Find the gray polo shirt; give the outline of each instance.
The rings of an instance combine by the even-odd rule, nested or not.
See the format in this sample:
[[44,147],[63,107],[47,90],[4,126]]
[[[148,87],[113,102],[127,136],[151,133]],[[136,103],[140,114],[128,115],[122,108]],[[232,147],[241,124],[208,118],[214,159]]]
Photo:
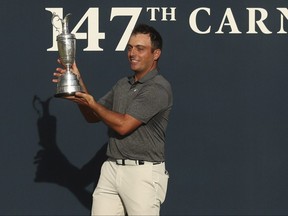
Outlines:
[[165,161],[164,153],[165,133],[168,122],[169,113],[170,113],[173,101],[171,87],[168,81],[155,69],[151,71],[140,80],[136,82],[134,80],[134,76],[122,78],[116,84],[105,96],[101,98],[98,102],[113,111],[124,114],[128,114],[144,123],[134,131],[128,135],[122,136],[109,128],[109,141],[107,151],[107,156],[116,159],[130,159],[150,161]]

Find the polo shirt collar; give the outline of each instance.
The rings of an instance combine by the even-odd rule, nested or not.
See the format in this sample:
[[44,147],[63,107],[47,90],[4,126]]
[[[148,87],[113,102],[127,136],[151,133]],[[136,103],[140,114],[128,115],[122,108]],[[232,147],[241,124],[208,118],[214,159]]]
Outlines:
[[[154,69],[146,74],[146,75],[136,82],[139,83],[143,83],[155,77],[158,73],[158,69],[156,68]],[[135,83],[135,78],[136,77],[132,76],[130,77],[129,78],[129,83],[131,84],[135,84],[134,81]]]

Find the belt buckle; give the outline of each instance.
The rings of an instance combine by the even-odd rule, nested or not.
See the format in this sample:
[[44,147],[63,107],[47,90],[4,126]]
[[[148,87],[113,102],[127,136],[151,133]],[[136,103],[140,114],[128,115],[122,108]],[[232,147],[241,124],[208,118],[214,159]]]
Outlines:
[[137,160],[137,164],[140,165],[144,165],[145,163],[145,161],[143,160]]

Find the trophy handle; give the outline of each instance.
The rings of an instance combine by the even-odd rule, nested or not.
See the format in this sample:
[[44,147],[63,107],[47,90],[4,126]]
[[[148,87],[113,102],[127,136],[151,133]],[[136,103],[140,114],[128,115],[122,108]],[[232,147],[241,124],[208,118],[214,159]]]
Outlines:
[[61,33],[59,29],[54,23],[54,19],[57,18],[59,18],[55,21],[61,21],[62,27],[62,31],[64,34],[68,34],[69,33],[68,26],[69,16],[72,15],[71,13],[67,14],[63,19],[58,15],[54,12],[51,19],[51,22],[54,27],[59,34]]
[[59,29],[61,29],[57,27],[54,23],[54,19],[57,18],[58,18],[57,21],[59,21],[59,19],[62,23],[62,19],[58,16],[60,15],[58,15],[54,12],[51,19],[51,22],[54,27],[59,34],[61,33]]

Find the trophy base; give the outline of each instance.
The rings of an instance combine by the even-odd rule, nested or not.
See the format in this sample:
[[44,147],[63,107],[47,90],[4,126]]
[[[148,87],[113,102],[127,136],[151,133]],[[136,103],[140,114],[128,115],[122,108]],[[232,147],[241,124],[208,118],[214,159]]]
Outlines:
[[74,96],[76,92],[72,92],[68,93],[69,92],[65,93],[58,93],[54,94],[54,97],[58,98],[70,96]]
[[82,92],[82,89],[76,76],[76,75],[69,71],[68,70],[65,74],[60,77],[57,86],[57,90],[55,95],[53,96],[60,98],[60,97],[71,96],[75,95],[76,92]]
[[54,97],[60,98],[63,97],[70,96],[74,96],[76,92],[82,92],[82,90],[80,86],[63,86],[65,87],[61,86],[63,87],[58,87],[58,91],[55,93]]

